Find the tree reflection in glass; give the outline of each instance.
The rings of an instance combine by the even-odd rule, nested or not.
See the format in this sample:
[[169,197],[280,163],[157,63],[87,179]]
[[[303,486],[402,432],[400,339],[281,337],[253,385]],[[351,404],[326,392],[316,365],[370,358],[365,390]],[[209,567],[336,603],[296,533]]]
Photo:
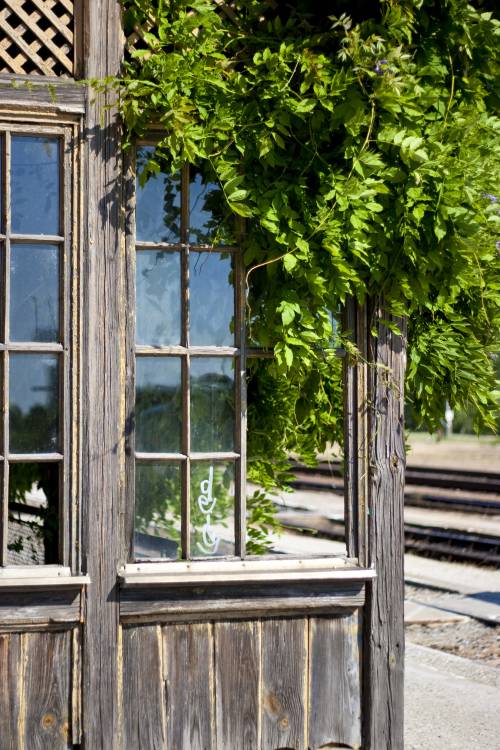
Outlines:
[[190,290],[190,345],[206,345],[229,346],[234,345],[234,294],[232,260],[230,255],[214,252],[199,252],[191,251],[189,256],[190,274],[189,278]]
[[11,231],[16,234],[59,235],[60,229],[60,141],[58,137],[14,135],[11,144]]
[[181,338],[181,296],[180,275],[181,271],[180,254],[176,252],[149,250],[139,250],[136,255],[136,343],[143,345],[158,346],[179,345]]
[[154,146],[138,146],[136,154],[137,179],[136,200],[136,241],[175,243],[180,241],[181,192],[180,187],[180,175],[171,175],[161,171],[161,167],[154,157]]
[[181,358],[147,356],[136,358],[136,452],[179,452],[181,445],[182,402],[181,383]]
[[180,553],[181,515],[181,477],[179,464],[169,463],[136,463],[135,524],[134,559],[177,558]]
[[233,451],[234,446],[234,362],[232,358],[226,357],[192,357],[190,365],[191,428],[191,450],[197,452]]
[[16,341],[59,342],[59,249],[57,245],[41,244],[26,244],[12,243],[10,253],[10,340]]
[[236,244],[234,215],[230,212],[227,202],[219,184],[214,180],[214,176],[207,171],[207,166],[203,169],[191,167],[189,194],[189,240],[190,244],[207,245],[232,245]]
[[9,486],[7,564],[12,565],[38,565],[59,563],[58,521],[59,501],[59,467],[57,463],[11,463],[9,467]]
[[10,353],[10,368],[9,389],[10,451],[14,453],[50,453],[59,451],[59,367],[58,354]]

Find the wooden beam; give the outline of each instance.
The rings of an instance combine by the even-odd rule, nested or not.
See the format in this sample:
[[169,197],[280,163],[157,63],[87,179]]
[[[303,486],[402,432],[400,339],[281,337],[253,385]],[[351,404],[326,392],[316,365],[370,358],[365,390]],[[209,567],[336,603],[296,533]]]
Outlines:
[[[381,306],[374,306],[367,330],[376,329],[378,335],[370,339],[368,403],[370,407],[369,444],[370,468],[368,495],[369,515],[368,539],[369,563],[375,567],[377,577],[367,583],[367,595],[364,637],[364,749],[403,748],[404,708],[404,574],[404,524],[403,520],[405,455],[404,440],[404,381],[406,362],[406,320],[389,315]],[[402,335],[392,331],[384,324],[383,319],[398,326]]]
[[[125,469],[123,396],[125,371],[124,331],[125,327],[124,270],[125,253],[122,225],[122,161],[119,124],[114,94],[90,96],[84,125],[83,214],[84,237],[83,248],[82,402],[85,406],[82,422],[82,525],[83,561],[92,583],[88,588],[83,648],[83,732],[85,747],[112,750],[120,747],[121,724],[119,702],[120,666],[119,661],[119,612],[116,576],[122,552],[120,543]],[[102,79],[119,73],[123,49],[119,0],[89,0],[85,5],[85,28],[84,77]]]

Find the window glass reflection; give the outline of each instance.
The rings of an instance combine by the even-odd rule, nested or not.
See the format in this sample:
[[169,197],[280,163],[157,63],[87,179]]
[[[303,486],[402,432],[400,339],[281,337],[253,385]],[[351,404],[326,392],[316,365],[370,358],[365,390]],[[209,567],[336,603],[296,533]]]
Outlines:
[[9,387],[10,451],[14,453],[38,453],[57,452],[59,448],[59,369],[58,356],[54,354],[25,354],[11,353],[10,358],[10,370]]
[[136,255],[136,339],[138,344],[155,346],[176,345],[180,344],[181,336],[181,315],[180,254],[176,252],[140,250]]
[[210,557],[234,554],[234,464],[228,462],[220,463],[204,461],[191,462],[191,509],[190,513],[191,523],[190,541],[192,557]]
[[201,169],[191,168],[191,177],[189,191],[189,242],[193,244],[209,244],[228,245],[235,244],[235,223],[220,185],[202,173]]
[[177,558],[180,554],[181,505],[181,473],[179,464],[161,463],[136,463],[136,490],[134,554],[135,559]]
[[12,232],[20,234],[58,235],[60,227],[60,172],[59,139],[55,137],[33,136],[13,136],[11,144],[11,197],[12,211],[11,222]]
[[57,463],[11,463],[9,467],[8,537],[7,550],[7,565],[38,565],[59,563],[59,467]]
[[229,255],[213,252],[197,252],[191,251],[189,260],[190,267],[190,345],[206,345],[229,346],[234,345],[234,288],[232,284],[232,260]]
[[160,171],[155,174],[148,174],[144,183],[144,172],[146,164],[154,152],[154,147],[146,146],[139,146],[136,153],[137,180],[136,203],[136,239],[140,241],[176,243],[180,241],[180,215],[181,211],[180,184],[180,175],[168,175]]
[[182,398],[181,389],[181,361],[176,357],[137,357],[136,362],[136,451],[141,452],[179,452],[181,447]]
[[10,260],[10,340],[15,341],[54,342],[59,341],[59,249],[57,245],[12,244]]
[[197,452],[232,451],[234,446],[234,362],[232,358],[224,357],[192,357],[190,365],[191,427],[191,450]]

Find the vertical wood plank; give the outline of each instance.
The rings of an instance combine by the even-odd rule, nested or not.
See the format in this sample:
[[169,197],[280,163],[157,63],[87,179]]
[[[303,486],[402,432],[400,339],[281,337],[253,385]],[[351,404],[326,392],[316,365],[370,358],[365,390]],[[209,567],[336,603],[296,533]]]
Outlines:
[[[365,641],[365,664],[366,678],[363,713],[364,721],[364,745],[371,750],[387,747],[396,748],[403,747],[404,723],[404,628],[403,620],[404,584],[404,482],[405,460],[404,437],[404,381],[406,362],[406,320],[391,316],[381,308],[374,311],[370,327],[377,326],[378,336],[370,341],[371,378],[368,401],[371,405],[370,418],[370,527],[369,532],[370,564],[376,568],[377,578],[367,586]],[[402,335],[393,332],[380,322],[383,318],[398,325]]]
[[168,735],[167,748],[179,750],[212,750],[215,746],[215,716],[214,693],[213,648],[213,629],[209,622],[187,625],[173,625],[164,627],[165,660],[167,695],[167,719]]
[[10,633],[0,635],[0,747],[4,750],[17,750],[23,746],[19,732],[20,716],[20,707],[23,686],[22,681],[22,634]]
[[73,746],[70,722],[70,711],[72,687],[70,675],[71,669],[71,631],[61,632],[39,632],[29,633],[23,636],[27,639],[24,678],[24,748],[31,750],[62,750]]
[[306,749],[306,718],[305,714],[308,661],[307,645],[308,627],[307,619],[271,619],[262,621],[262,693],[261,697],[262,707],[262,750],[276,750],[276,748],[291,748],[302,750]]
[[[117,570],[124,561],[120,540],[122,536],[124,476],[124,379],[125,374],[124,337],[125,306],[124,295],[124,254],[122,223],[122,165],[119,124],[112,94],[96,96],[89,92],[84,134],[83,181],[83,251],[82,402],[85,406],[82,422],[82,521],[83,563],[93,582],[88,588],[83,650],[83,731],[86,747],[110,750],[121,747],[118,684],[118,630],[119,618]],[[123,49],[123,36],[121,28],[121,5],[119,0],[89,0],[84,4],[85,48],[83,77],[100,79],[119,73]]]
[[260,622],[241,621],[215,623],[215,632],[216,716],[217,741],[216,746],[217,750],[255,750],[260,747],[259,704],[260,682]]
[[165,702],[164,698],[161,631],[158,625],[123,628],[123,689],[124,747],[136,750],[165,750]]
[[[361,748],[361,680],[358,613],[344,616],[311,618],[310,627],[309,748],[313,750],[335,744],[352,748]],[[386,746],[379,746],[379,750]]]

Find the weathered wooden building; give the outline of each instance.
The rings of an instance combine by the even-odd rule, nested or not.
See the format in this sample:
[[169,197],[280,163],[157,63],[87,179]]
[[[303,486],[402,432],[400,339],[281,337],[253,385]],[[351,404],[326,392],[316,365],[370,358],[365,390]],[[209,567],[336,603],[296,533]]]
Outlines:
[[[341,747],[381,750],[402,748],[403,401],[404,341],[381,325],[376,340],[368,335],[380,316],[377,309],[347,308],[345,318],[365,358],[345,366],[347,556],[303,559],[290,556],[253,557],[245,555],[245,342],[241,264],[237,246],[215,249],[203,244],[204,213],[195,205],[205,187],[186,169],[169,196],[173,214],[165,235],[165,182],[136,186],[133,161],[123,162],[118,116],[105,95],[96,95],[77,80],[117,75],[124,50],[118,0],[4,0],[0,8],[1,329],[0,348],[3,415],[0,449],[3,493],[0,520],[0,749],[47,748],[209,750],[299,750]],[[231,496],[229,537],[220,548],[215,524],[217,495]],[[188,295],[197,283],[205,293]]]

